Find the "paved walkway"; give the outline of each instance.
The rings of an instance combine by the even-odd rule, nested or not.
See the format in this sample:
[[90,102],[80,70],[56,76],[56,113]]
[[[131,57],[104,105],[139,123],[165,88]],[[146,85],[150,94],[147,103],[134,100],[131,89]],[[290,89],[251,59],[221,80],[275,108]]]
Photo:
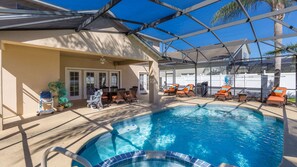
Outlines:
[[[175,97],[166,96],[161,99],[161,104],[156,106],[143,103],[136,103],[131,105],[127,104],[115,106],[99,111],[93,110],[85,107],[79,108],[74,108],[67,111],[56,113],[52,115],[44,115],[39,117],[33,116],[28,116],[20,117],[18,121],[6,124],[6,130],[0,132],[0,167],[23,167],[40,166],[41,159],[44,150],[52,146],[59,146],[67,148],[71,151],[76,152],[86,141],[99,134],[111,130],[110,123],[139,115],[150,113],[160,110],[161,108],[170,107],[178,105],[215,104],[226,104],[257,109],[266,115],[284,118],[285,126],[285,133],[284,158],[281,166],[297,166],[297,110],[295,107],[287,106],[284,109],[276,107],[266,106],[256,102],[240,103],[233,101],[219,102],[212,99],[198,98],[180,98],[176,99]],[[71,160],[59,154],[51,153],[48,162],[50,167],[70,166]]]

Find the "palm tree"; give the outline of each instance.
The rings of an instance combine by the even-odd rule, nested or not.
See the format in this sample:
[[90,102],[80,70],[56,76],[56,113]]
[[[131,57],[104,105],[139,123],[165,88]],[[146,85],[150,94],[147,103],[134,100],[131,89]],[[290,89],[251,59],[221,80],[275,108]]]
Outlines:
[[288,50],[291,50],[295,52],[297,52],[297,43],[295,44],[292,43],[288,45],[283,47],[284,48],[278,49],[274,49],[276,50],[266,52],[265,54],[268,55],[283,54],[288,53],[292,53]]
[[[212,22],[213,24],[218,22],[220,21],[225,22],[223,21],[228,21],[243,14],[242,10],[238,3],[234,1],[227,4],[217,11],[214,16]],[[271,11],[280,10],[285,8],[294,4],[295,0],[241,0],[241,2],[246,9],[249,10],[256,10],[259,5],[261,5],[262,4],[258,2],[264,2],[268,4],[271,8]],[[280,56],[281,52],[275,52],[275,65],[274,82],[274,86],[279,86],[280,82],[281,62],[281,58]],[[283,25],[277,22],[274,22],[274,35],[277,36],[282,35],[283,31]],[[275,50],[282,47],[282,39],[278,39],[274,42],[275,46]],[[281,15],[276,15],[275,18],[279,20],[283,20],[285,16],[285,14],[279,14]]]

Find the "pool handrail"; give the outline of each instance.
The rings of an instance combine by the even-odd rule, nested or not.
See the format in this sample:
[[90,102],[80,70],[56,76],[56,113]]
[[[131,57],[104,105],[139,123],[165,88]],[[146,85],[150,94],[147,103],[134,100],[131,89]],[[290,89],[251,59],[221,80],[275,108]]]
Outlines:
[[84,166],[85,167],[92,167],[91,163],[89,161],[82,157],[66,149],[61,147],[55,147],[57,146],[49,148],[44,152],[41,164],[41,167],[47,167],[47,161],[49,153],[54,152],[60,153],[66,156],[67,157],[71,158],[73,160],[78,162]]

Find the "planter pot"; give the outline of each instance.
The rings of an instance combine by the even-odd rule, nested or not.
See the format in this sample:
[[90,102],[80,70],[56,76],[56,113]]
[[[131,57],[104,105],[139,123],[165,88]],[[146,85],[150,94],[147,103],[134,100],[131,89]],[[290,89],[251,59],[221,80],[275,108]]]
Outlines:
[[65,106],[57,106],[57,111],[59,112],[63,111],[64,107]]

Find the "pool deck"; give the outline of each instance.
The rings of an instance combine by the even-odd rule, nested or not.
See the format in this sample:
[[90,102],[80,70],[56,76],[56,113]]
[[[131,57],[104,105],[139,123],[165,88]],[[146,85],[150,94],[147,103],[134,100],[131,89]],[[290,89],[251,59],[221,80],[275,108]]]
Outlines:
[[[0,132],[0,167],[27,167],[40,166],[43,152],[48,148],[54,146],[60,146],[66,148],[71,151],[76,152],[85,142],[99,134],[111,130],[111,123],[136,116],[151,113],[167,107],[171,107],[179,105],[188,105],[223,104],[241,107],[246,107],[258,110],[264,115],[278,117],[284,120],[284,156],[281,166],[288,167],[293,166],[297,166],[297,108],[292,106],[287,106],[284,108],[280,108],[272,106],[267,106],[258,102],[254,102],[240,103],[232,100],[223,102],[221,101],[213,101],[213,98],[176,98],[173,96],[163,96],[159,105],[153,105],[145,103],[140,103],[117,105],[112,106],[103,110],[98,111],[83,107],[72,108],[66,111],[56,113],[52,115],[45,115],[39,116],[25,115],[21,117],[6,120],[5,130]],[[48,166],[53,167],[70,166],[71,160],[60,154],[51,153],[48,160]]]

